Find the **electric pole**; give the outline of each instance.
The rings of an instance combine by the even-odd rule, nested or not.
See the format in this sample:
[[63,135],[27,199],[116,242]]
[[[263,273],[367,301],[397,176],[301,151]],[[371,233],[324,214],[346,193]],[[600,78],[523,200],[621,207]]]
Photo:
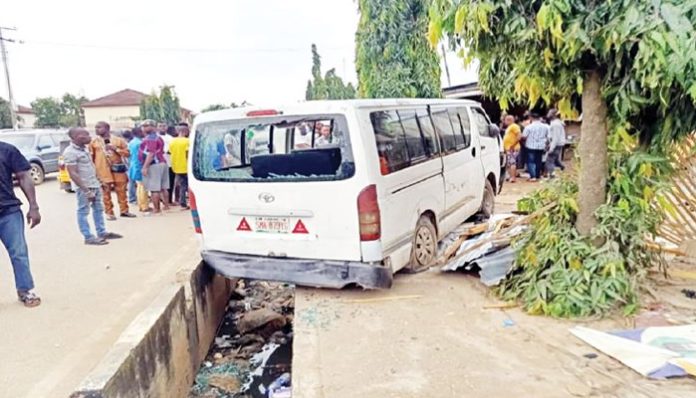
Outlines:
[[12,91],[8,64],[7,59],[7,54],[5,45],[5,41],[10,42],[14,42],[14,40],[9,39],[2,37],[2,30],[11,30],[15,32],[16,28],[2,27],[0,25],[0,50],[2,57],[2,61],[4,65],[5,74],[9,100],[12,125],[14,130],[18,130],[18,123],[16,111],[17,110]]

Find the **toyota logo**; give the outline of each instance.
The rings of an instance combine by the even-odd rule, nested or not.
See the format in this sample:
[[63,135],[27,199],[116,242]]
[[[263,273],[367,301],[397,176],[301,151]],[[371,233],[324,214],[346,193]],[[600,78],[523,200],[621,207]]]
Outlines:
[[269,193],[261,193],[258,197],[260,201],[267,203],[271,203],[275,201],[275,197],[271,194]]

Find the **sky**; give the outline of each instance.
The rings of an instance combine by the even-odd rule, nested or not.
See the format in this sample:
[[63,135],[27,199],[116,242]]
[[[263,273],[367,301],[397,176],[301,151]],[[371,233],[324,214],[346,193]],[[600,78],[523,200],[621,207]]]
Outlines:
[[[125,0],[113,1],[75,0],[24,0],[7,2],[0,13],[0,26],[16,27],[17,31],[4,31],[2,35],[18,42],[7,44],[11,80],[16,104],[27,106],[37,97],[58,96],[68,92],[94,99],[128,87],[147,93],[165,84],[174,85],[183,107],[198,111],[209,104],[247,101],[255,105],[295,102],[303,99],[311,68],[311,44],[315,42],[321,55],[323,72],[333,67],[344,80],[357,83],[354,64],[355,34],[359,18],[356,0]],[[475,71],[464,69],[459,58],[450,52],[448,62],[453,85],[475,81]],[[7,98],[5,79],[0,80],[0,97]]]

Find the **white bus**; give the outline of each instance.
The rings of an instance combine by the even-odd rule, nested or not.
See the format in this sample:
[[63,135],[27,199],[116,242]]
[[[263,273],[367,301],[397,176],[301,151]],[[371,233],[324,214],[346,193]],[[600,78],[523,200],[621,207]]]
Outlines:
[[372,100],[313,101],[268,109],[254,108],[232,109],[204,113],[196,117],[189,160],[190,184],[194,225],[201,238],[203,259],[224,276],[273,280],[312,286],[337,287],[356,285],[366,288],[389,288],[394,273],[402,269],[413,271],[425,270],[436,261],[438,241],[478,211],[490,216],[493,211],[495,194],[499,191],[501,165],[499,128],[492,124],[479,104],[474,101],[422,99],[376,99]]

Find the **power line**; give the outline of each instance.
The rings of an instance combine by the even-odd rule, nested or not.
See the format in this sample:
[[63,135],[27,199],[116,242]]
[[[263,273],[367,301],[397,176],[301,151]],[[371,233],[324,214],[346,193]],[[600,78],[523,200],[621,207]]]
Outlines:
[[[85,43],[72,43],[45,41],[24,40],[22,44],[46,46],[80,48],[121,51],[158,52],[210,53],[270,53],[293,52],[309,52],[308,48],[186,48],[164,47],[139,47],[123,46],[101,45]],[[322,51],[341,51],[353,49],[352,47],[342,47],[322,48]]]

